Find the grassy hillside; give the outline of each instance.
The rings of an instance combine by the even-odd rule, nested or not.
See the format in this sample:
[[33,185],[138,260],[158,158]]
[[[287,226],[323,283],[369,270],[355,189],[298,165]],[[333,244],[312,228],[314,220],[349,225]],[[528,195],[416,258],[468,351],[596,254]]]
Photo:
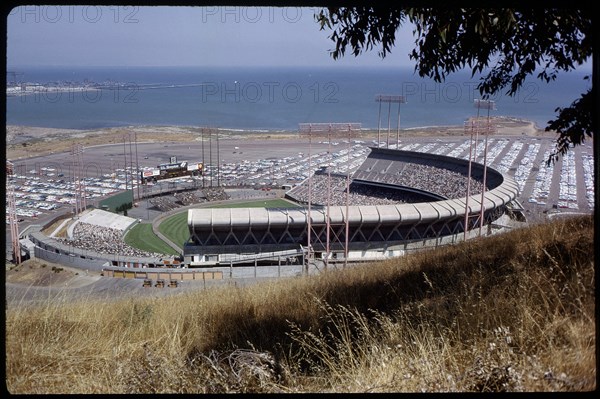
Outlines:
[[105,303],[48,301],[45,305],[6,308],[6,383],[10,393],[151,393],[292,392],[391,392],[588,391],[596,389],[594,237],[592,217],[577,217],[383,262],[327,272],[318,276],[292,278],[242,287],[216,288],[164,298],[142,298]]

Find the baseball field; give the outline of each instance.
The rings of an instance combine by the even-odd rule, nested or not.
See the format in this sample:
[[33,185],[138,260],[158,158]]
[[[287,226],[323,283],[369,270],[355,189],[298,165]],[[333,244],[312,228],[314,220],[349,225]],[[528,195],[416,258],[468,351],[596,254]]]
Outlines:
[[[151,223],[140,223],[129,230],[125,237],[125,242],[131,246],[145,251],[154,252],[170,255],[179,255],[179,253],[172,248],[164,241],[153,232]],[[187,211],[183,211],[167,218],[161,222],[158,228],[161,233],[170,240],[178,245],[182,246],[189,238],[189,232],[187,224]],[[262,200],[228,204],[220,204],[206,207],[210,208],[254,208],[258,207],[267,208],[288,208],[294,206],[288,201],[277,199],[271,199],[267,200]]]

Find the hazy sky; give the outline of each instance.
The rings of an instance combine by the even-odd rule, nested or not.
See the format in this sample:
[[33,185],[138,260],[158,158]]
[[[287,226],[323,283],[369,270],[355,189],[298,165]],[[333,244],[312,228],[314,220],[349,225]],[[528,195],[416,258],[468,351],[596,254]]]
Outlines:
[[321,31],[313,16],[317,9],[309,8],[244,7],[234,6],[197,7],[57,6],[22,6],[12,10],[7,19],[7,65],[147,66],[296,65],[300,66],[355,65],[361,66],[374,65],[412,65],[407,55],[413,44],[410,26],[401,30],[393,54],[382,60],[374,50],[358,57],[348,54],[340,60],[333,60],[328,51],[334,44],[328,37],[331,31]]

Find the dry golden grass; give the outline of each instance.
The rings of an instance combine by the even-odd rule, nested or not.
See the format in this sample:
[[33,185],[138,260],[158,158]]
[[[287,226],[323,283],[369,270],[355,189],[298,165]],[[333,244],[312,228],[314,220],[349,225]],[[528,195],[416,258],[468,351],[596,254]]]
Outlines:
[[593,217],[577,217],[374,264],[328,272],[318,276],[295,278],[243,287],[216,288],[165,298],[96,302],[90,299],[71,304],[56,297],[41,305],[22,305],[7,308],[6,333],[6,384],[12,394],[69,393],[164,393],[385,392],[525,392],[591,391],[596,389]]

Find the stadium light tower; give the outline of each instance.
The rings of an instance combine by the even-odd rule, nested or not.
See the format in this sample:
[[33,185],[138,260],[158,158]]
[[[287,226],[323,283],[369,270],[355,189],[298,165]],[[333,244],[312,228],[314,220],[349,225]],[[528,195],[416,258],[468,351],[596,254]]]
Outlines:
[[[200,136],[201,146],[202,170],[202,188],[207,188],[206,178],[210,178],[210,188],[212,188],[215,180],[215,168],[213,164],[213,134],[216,141],[215,145],[216,157],[216,182],[217,186],[220,186],[220,159],[219,136],[218,128],[207,126],[200,127],[201,138]],[[205,141],[207,141],[208,146],[207,150],[205,150]],[[210,170],[210,175],[208,175],[208,170]],[[206,155],[206,151],[208,152],[208,156]]]
[[[470,142],[467,187],[467,192],[465,206],[464,239],[466,240],[467,236],[469,217],[469,208],[468,206],[470,194],[472,163],[477,157],[477,146],[479,131],[483,128],[485,139],[484,143],[483,184],[481,195],[481,200],[479,218],[479,235],[481,236],[483,227],[484,215],[484,197],[486,189],[487,161],[488,136],[491,131],[490,112],[491,110],[495,110],[495,102],[490,100],[484,100],[476,99],[473,104],[477,109],[476,118],[466,125],[470,127]],[[484,127],[483,125],[480,118],[480,109],[487,109],[487,121]],[[473,133],[475,133],[475,154],[473,154]]]
[[86,209],[86,200],[85,183],[83,177],[83,163],[82,159],[83,147],[81,144],[73,144],[71,150],[71,154],[73,158],[73,180],[75,188],[75,216],[82,212]]
[[207,158],[208,162],[204,161],[204,155],[203,153],[204,171],[210,170],[210,174],[207,173],[207,178],[209,178],[207,185],[210,184],[211,189],[213,185],[213,178],[212,155],[212,128],[208,127],[203,129],[203,131],[207,138],[208,150]]
[[381,118],[381,105],[382,101],[380,101],[380,96],[382,95],[377,95],[375,101],[380,103],[379,104],[378,121],[378,127],[377,146],[379,149],[380,145],[380,141],[381,143],[380,136]]
[[[127,191],[130,184],[132,197],[132,202],[135,202],[135,196],[134,183],[138,188],[140,183],[139,181],[140,173],[137,158],[136,160],[135,169],[136,167],[135,178],[133,170],[134,168],[133,152],[134,154],[133,147],[132,136],[134,136],[131,132],[128,132],[123,135],[124,153],[124,162],[125,184],[125,191]],[[129,142],[129,167],[127,161],[127,142]],[[137,153],[137,136],[135,136],[136,143],[136,155]],[[138,190],[138,200],[139,198],[139,188]],[[129,181],[128,178],[128,172],[129,174]]]
[[387,148],[389,148],[389,145],[391,125],[390,114],[391,116],[391,103],[398,103],[397,124],[397,148],[399,145],[400,115],[400,106],[402,103],[406,103],[406,97],[401,95],[385,95],[379,94],[375,97],[375,101],[379,103],[378,129],[378,148],[380,141],[380,131],[381,109],[381,103],[385,102],[388,103],[388,125],[387,144]]
[[[309,135],[309,165],[307,223],[307,244],[308,251],[307,262],[310,262],[314,253],[312,242],[311,233],[313,228],[311,212],[312,208],[312,156],[311,151],[312,141],[311,137],[313,133],[322,133],[327,132],[328,142],[331,143],[331,135],[341,132],[348,132],[348,152],[350,152],[350,138],[352,130],[358,130],[362,127],[360,123],[302,123],[298,125],[300,133],[304,133]],[[330,204],[331,200],[330,196],[331,160],[331,148],[329,143],[329,157],[326,212],[326,236],[324,264],[327,268],[330,255],[330,234],[331,230],[330,217]],[[345,257],[344,264],[346,265],[348,254],[348,243],[349,221],[348,217],[349,203],[349,167],[347,171],[346,196],[345,238],[344,253]]]
[[220,179],[220,159],[219,140],[219,132],[217,131],[215,135],[216,137],[216,149],[217,155],[216,153],[217,159],[217,187],[219,187],[221,186]]
[[137,132],[135,130],[133,133],[135,145],[136,168],[136,175],[137,189],[138,201],[140,198],[140,190],[141,180],[139,163],[138,154]]
[[465,207],[464,230],[464,241],[466,241],[467,237],[469,221],[469,212],[470,214],[469,206],[470,190],[471,182],[473,151],[473,136],[476,124],[472,119],[471,121],[466,123],[465,128],[470,131],[470,138],[468,167],[467,180],[467,184],[465,202]]
[[314,250],[311,244],[312,240],[311,236],[312,226],[311,214],[312,194],[312,156],[311,152],[312,144],[312,123],[301,123],[299,126],[299,132],[302,133],[308,134],[309,143],[308,152],[308,193],[307,216],[307,253],[305,257],[305,272],[308,276],[309,266],[310,262],[313,260]]
[[16,265],[21,265],[21,253],[19,239],[18,219],[17,219],[15,195],[13,183],[10,179],[14,176],[14,164],[8,160],[6,161],[7,189],[7,193],[9,221],[11,232],[12,251],[13,259]]
[[[490,100],[475,100],[475,106],[478,110],[478,120],[479,118],[479,109],[487,109],[487,115],[486,124],[484,130],[485,138],[484,151],[484,155],[483,184],[481,196],[480,225],[479,234],[481,237],[484,221],[484,196],[486,189],[487,161],[488,137],[491,130],[490,113],[491,110],[496,110],[495,106],[495,102]],[[479,125],[479,119],[478,122]]]
[[349,248],[349,206],[349,200],[350,179],[351,149],[351,138],[353,129],[360,129],[362,125],[349,123],[347,127],[348,137],[347,142],[348,140],[347,166],[346,164],[346,204],[345,227],[345,235],[344,258],[344,267],[347,267]]
[[202,163],[202,188],[205,188],[205,180],[206,164],[204,148],[204,135],[205,129],[203,126],[201,129],[201,143]]
[[125,190],[126,192],[128,187],[127,168],[127,164],[126,145],[126,141],[128,137],[128,135],[126,134],[124,135],[123,136],[123,145],[124,165],[125,185]]
[[[132,136],[131,132],[128,132],[127,135],[129,142],[129,146],[130,164],[129,168],[132,192],[132,200],[134,197],[134,180],[133,165],[133,161],[132,140]],[[136,201],[131,201],[134,202]]]
[[213,185],[213,175],[212,146],[212,129],[208,129],[209,139],[209,156],[210,176],[210,186],[212,189]]

